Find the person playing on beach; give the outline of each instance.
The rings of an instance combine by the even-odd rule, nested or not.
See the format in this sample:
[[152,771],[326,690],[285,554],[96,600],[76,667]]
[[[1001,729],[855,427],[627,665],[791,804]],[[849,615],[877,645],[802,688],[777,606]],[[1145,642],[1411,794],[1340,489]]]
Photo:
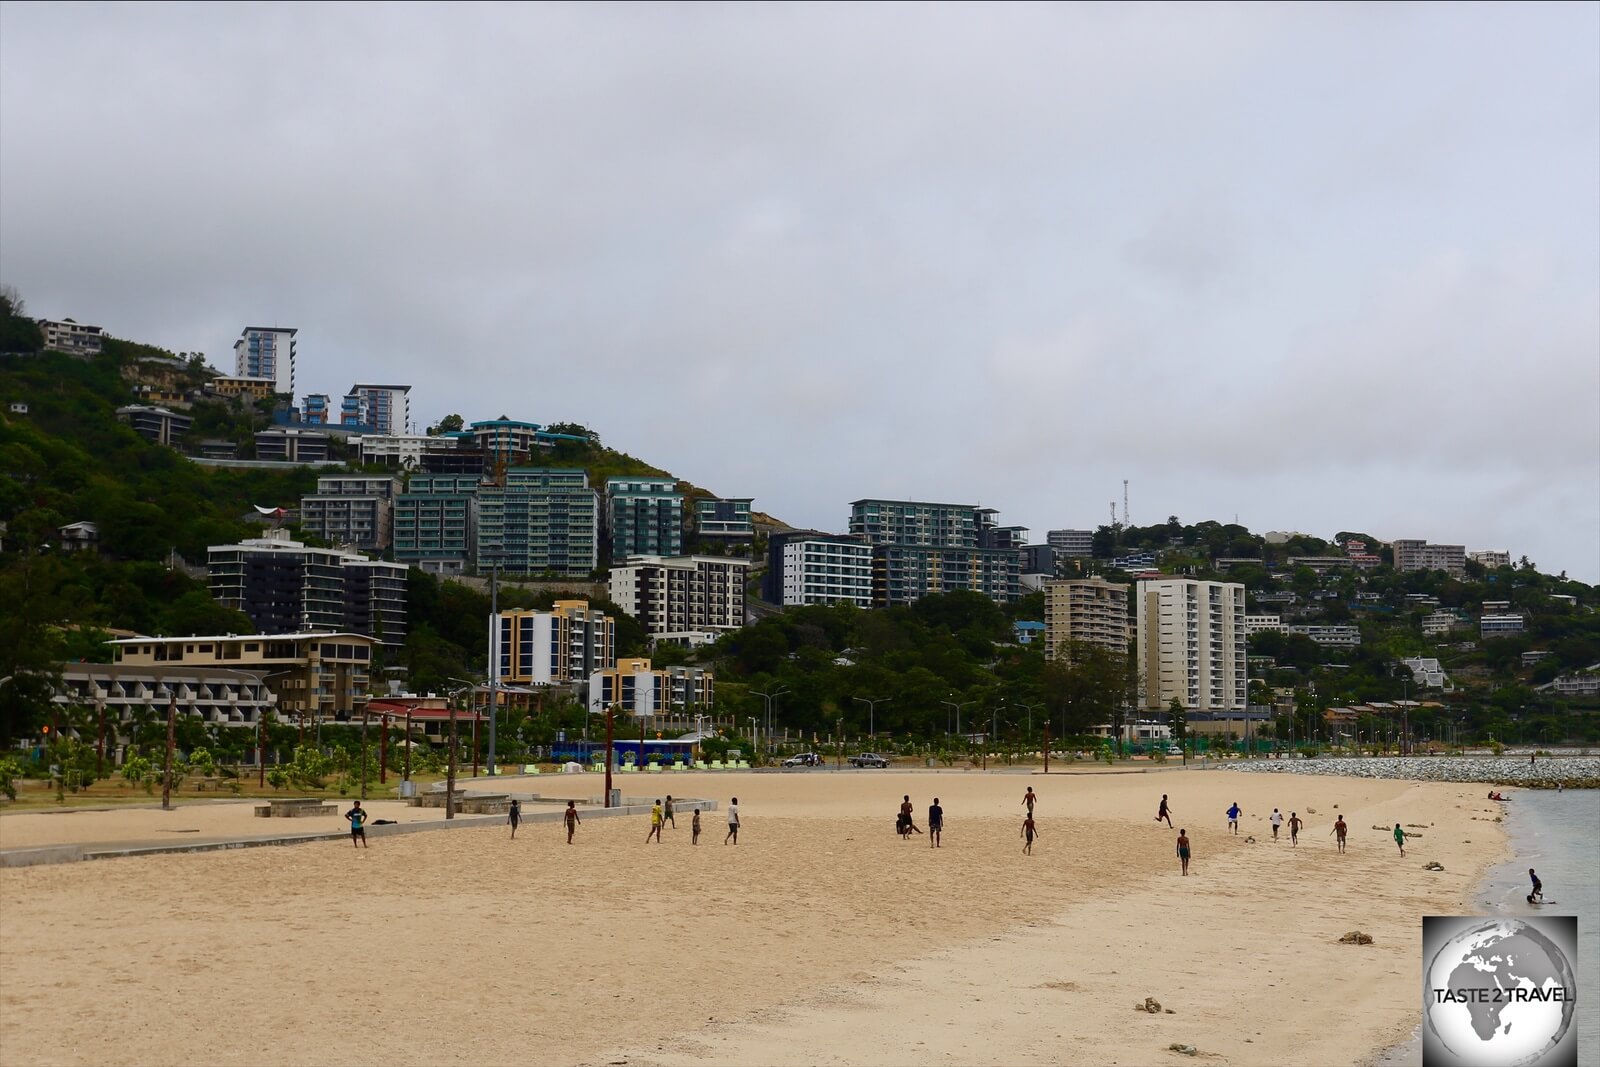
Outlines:
[[940,847],[939,841],[942,829],[943,810],[938,797],[935,797],[928,810],[928,816],[930,843],[930,847]]
[[724,845],[728,844],[730,840],[736,845],[740,826],[740,820],[737,797],[733,797],[727,813],[728,827],[728,832],[725,838]]
[[572,844],[575,828],[581,821],[573,800],[569,800],[564,815],[564,819],[568,845]]
[[1171,820],[1167,794],[1162,794],[1156,821],[1166,821],[1170,829],[1173,825]]
[[1242,810],[1235,800],[1226,813],[1228,818],[1228,824],[1234,835],[1238,835],[1238,826],[1239,818],[1242,813]]
[[520,801],[516,799],[511,799],[508,811],[508,823],[511,828],[511,838],[514,840],[516,832],[521,820],[521,814]]
[[1023,800],[1029,816],[1033,814],[1037,797],[1030,784],[1027,788]]
[[1288,823],[1291,835],[1291,845],[1297,847],[1297,842],[1298,832],[1303,823],[1295,812],[1291,812],[1291,816]]
[[904,795],[902,804],[900,808],[900,822],[902,836],[908,839],[911,832],[922,834],[921,830],[914,825],[913,806],[909,799],[909,795]]
[[1527,898],[1528,904],[1543,903],[1543,898],[1542,883],[1532,867],[1528,871],[1531,881],[1531,891]]
[[1030,855],[1033,843],[1038,831],[1033,818],[1031,814],[1026,817],[1022,826],[1021,835],[1024,839],[1025,843],[1022,850],[1024,854]]
[[368,847],[365,837],[365,823],[369,814],[362,808],[360,801],[353,801],[353,807],[343,815],[350,824],[353,847]]
[[1274,841],[1278,840],[1280,828],[1283,822],[1283,818],[1280,811],[1275,807],[1269,819],[1271,826]]
[[646,839],[647,843],[653,836],[659,844],[663,820],[663,810],[661,801],[657,799],[652,807],[650,815],[651,819],[651,826]]
[[1340,853],[1346,852],[1346,840],[1348,829],[1341,813],[1337,818],[1331,833],[1336,836],[1337,848]]
[[1396,823],[1393,832],[1393,836],[1399,849],[1399,853],[1402,858],[1405,856],[1404,843],[1406,835],[1400,823]]
[[701,818],[700,807],[694,809],[691,827],[692,833],[691,845],[697,845],[701,830]]
[[1180,829],[1176,844],[1176,854],[1180,860],[1183,877],[1187,875],[1191,854],[1190,840],[1187,836],[1186,829]]
[[676,829],[674,810],[674,802],[673,798],[670,794],[666,796],[663,817],[663,823],[670,823]]

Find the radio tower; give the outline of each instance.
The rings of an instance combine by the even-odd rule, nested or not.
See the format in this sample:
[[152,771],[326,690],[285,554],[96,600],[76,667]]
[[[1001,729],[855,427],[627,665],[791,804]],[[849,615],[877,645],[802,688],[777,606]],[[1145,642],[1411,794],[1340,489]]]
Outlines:
[[1129,508],[1128,503],[1129,483],[1129,479],[1123,479],[1123,486],[1124,491],[1123,495],[1122,518],[1123,524],[1126,528],[1129,522]]

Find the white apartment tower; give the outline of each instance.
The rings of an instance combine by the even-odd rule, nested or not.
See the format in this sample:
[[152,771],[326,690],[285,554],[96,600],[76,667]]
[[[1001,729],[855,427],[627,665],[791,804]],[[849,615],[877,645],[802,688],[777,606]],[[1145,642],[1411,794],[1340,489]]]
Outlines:
[[247,327],[242,332],[234,347],[236,362],[235,372],[237,377],[274,379],[274,393],[295,395],[296,328],[260,327]]
[[734,557],[698,556],[638,556],[626,558],[612,568],[609,581],[610,600],[642,623],[653,636],[718,633],[739,629],[745,625],[744,585],[750,561]]
[[1247,705],[1247,681],[1244,585],[1171,577],[1139,581],[1136,593],[1136,647],[1140,706],[1148,710],[1166,709],[1175,698],[1184,709],[1200,711],[1244,711]]

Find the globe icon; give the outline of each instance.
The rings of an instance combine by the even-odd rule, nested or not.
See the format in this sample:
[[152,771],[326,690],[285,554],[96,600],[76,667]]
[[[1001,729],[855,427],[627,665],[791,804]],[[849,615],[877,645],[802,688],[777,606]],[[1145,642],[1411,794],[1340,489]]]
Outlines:
[[1562,950],[1542,932],[1520,919],[1488,920],[1451,937],[1435,954],[1427,969],[1425,1021],[1429,1030],[1461,1063],[1478,1067],[1516,1067],[1533,1064],[1563,1038],[1572,1022],[1576,998],[1576,983],[1572,965]]

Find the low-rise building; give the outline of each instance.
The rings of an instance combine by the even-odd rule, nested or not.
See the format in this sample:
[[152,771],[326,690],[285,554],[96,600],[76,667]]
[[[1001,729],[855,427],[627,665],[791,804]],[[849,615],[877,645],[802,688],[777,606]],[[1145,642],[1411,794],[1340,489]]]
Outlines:
[[58,533],[62,550],[66,552],[88,552],[95,553],[99,551],[100,531],[97,523],[90,521],[79,521],[59,528]]
[[253,400],[268,400],[274,395],[277,385],[276,379],[269,377],[219,376],[210,380],[206,388],[214,394],[225,398],[234,399],[243,397]]
[[[204,673],[223,671],[256,679],[274,694],[277,713],[292,720],[301,717],[312,722],[345,716],[362,709],[366,703],[374,641],[366,635],[336,632],[127,638],[110,641],[117,666],[124,668],[123,676],[145,678],[134,669],[151,672],[158,686],[167,676],[195,686],[187,697],[180,688],[179,699],[220,701],[227,697],[227,687],[205,691]],[[258,689],[247,692],[257,714],[265,702]],[[136,700],[141,692],[123,699]]]
[[1352,625],[1292,625],[1287,627],[1287,633],[1306,636],[1319,645],[1326,647],[1357,647],[1361,645],[1361,635],[1359,627]]
[[695,511],[699,536],[734,541],[748,541],[754,538],[754,527],[752,515],[753,498],[700,498],[695,501]]
[[256,432],[254,437],[256,456],[258,460],[307,464],[327,462],[330,457],[330,435],[326,433],[293,427],[276,427]]
[[128,424],[134,431],[154,443],[174,448],[192,425],[192,419],[188,416],[178,414],[166,408],[140,405],[130,405],[116,409],[116,415],[119,420]]
[[1267,632],[1285,632],[1286,628],[1279,614],[1246,614],[1243,620],[1244,633],[1247,637],[1256,633]]
[[1373,568],[1378,564],[1377,558],[1363,555],[1347,555],[1338,556],[1289,556],[1286,563],[1291,569],[1303,567],[1310,569],[1318,574],[1325,574],[1336,569],[1351,569],[1364,570]]
[[1562,676],[1538,689],[1552,692],[1564,697],[1585,697],[1600,696],[1600,674],[1591,670]]
[[[277,698],[264,677],[266,670],[237,669],[205,663],[196,656],[194,664],[168,659],[159,663],[121,662],[108,664],[73,662],[58,664],[60,683],[51,700],[59,706],[92,709],[96,714],[95,733],[82,738],[91,745],[104,735],[107,755],[113,765],[122,763],[121,750],[130,742],[134,719],[144,708],[163,712],[172,702],[180,719],[195,718],[210,726],[242,730],[246,762],[258,762],[258,730],[263,714],[276,706]],[[184,642],[211,643],[216,639],[190,638]]]
[[1027,646],[1044,640],[1047,627],[1044,622],[1029,620],[1020,620],[1013,623],[1014,642]]
[[1445,610],[1436,610],[1421,620],[1421,631],[1424,636],[1439,636],[1466,625],[1466,621],[1453,612]]
[[102,327],[78,323],[70,318],[60,320],[38,320],[37,324],[42,334],[46,350],[60,352],[81,358],[91,358],[102,353],[105,332]]
[[1468,554],[1468,558],[1487,569],[1495,569],[1511,566],[1511,560],[1509,551],[1499,550],[1477,550]]
[[589,679],[588,702],[591,707],[616,706],[626,713],[638,716],[668,716],[686,718],[694,714],[694,710],[714,704],[714,674],[699,667],[678,666],[655,669],[648,658],[622,659],[613,667],[597,671]]
[[1448,679],[1438,659],[1434,658],[1415,657],[1402,659],[1401,663],[1411,671],[1413,678],[1418,685],[1430,688],[1445,688],[1449,686]]
[[1480,617],[1480,637],[1485,638],[1523,633],[1525,622],[1524,617],[1519,613],[1487,614]]

